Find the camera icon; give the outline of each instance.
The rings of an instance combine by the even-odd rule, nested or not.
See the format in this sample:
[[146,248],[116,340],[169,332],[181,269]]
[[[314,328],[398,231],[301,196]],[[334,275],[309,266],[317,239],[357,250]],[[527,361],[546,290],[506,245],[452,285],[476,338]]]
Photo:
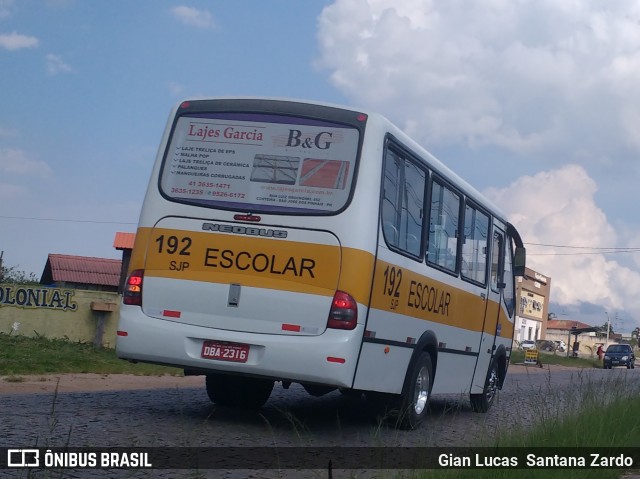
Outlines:
[[39,457],[40,453],[39,449],[8,449],[7,454],[7,467],[39,467],[40,463]]

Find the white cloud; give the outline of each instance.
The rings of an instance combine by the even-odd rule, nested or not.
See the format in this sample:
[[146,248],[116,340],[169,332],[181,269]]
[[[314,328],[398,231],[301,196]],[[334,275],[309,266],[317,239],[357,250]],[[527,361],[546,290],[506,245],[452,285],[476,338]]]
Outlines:
[[[604,213],[596,204],[594,197],[597,191],[596,184],[579,165],[569,165],[562,168],[520,178],[504,189],[490,189],[486,193],[491,199],[505,208],[507,214],[527,243],[528,267],[552,278],[551,299],[564,305],[591,303],[609,309],[624,309],[640,313],[640,274],[621,263],[616,255],[602,254],[603,248],[626,247],[617,238],[616,230],[609,224]],[[538,246],[532,244],[571,246],[575,248]]]
[[52,54],[48,54],[46,57],[47,72],[51,75],[55,75],[61,73],[69,73],[74,71],[71,66],[64,62],[60,56]]
[[8,175],[34,175],[44,177],[49,176],[52,172],[51,168],[44,162],[30,158],[28,154],[22,150],[13,148],[4,148],[0,150],[0,174],[5,180]]
[[183,23],[187,25],[203,28],[208,28],[214,26],[213,17],[208,10],[200,10],[195,8],[182,5],[183,6],[177,6],[171,9],[173,16]]
[[[633,203],[640,177],[640,38],[640,2],[565,1],[461,0],[335,0],[320,13],[317,32],[319,49],[316,65],[328,72],[329,80],[353,105],[380,111],[478,187],[512,183],[509,187],[491,192],[523,234],[526,242],[595,247],[639,247],[640,227]],[[538,256],[534,253],[580,251],[531,247],[530,266],[552,277],[552,300],[566,304],[593,304],[612,309],[628,308],[640,318],[640,279],[638,254],[589,254],[565,256]]]
[[331,82],[357,104],[381,110],[404,126],[418,126],[413,133],[419,141],[442,145],[463,143],[471,147],[495,146],[505,151],[525,155],[551,148],[566,150],[566,144],[582,141],[593,156],[592,162],[622,145],[640,151],[636,113],[640,108],[640,4],[625,2],[559,2],[552,0],[521,2],[490,0],[435,2],[431,0],[336,0],[320,15],[318,35],[320,48],[319,65],[329,70]]
[[36,37],[19,34],[15,31],[8,34],[0,34],[0,47],[4,48],[8,50],[13,51],[25,48],[32,48],[37,47],[39,42]]
[[9,17],[11,14],[11,10],[13,6],[14,2],[14,0],[0,0],[0,19]]

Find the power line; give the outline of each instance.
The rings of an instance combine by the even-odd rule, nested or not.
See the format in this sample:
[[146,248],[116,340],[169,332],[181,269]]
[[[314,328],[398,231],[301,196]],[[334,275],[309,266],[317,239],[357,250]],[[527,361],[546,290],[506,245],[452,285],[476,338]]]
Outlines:
[[591,252],[587,252],[565,253],[535,253],[527,252],[527,256],[572,256],[595,255],[620,254],[621,253],[635,253],[640,252],[640,249],[632,249],[630,250],[603,251]]
[[636,247],[596,247],[582,246],[562,245],[558,245],[538,243],[525,243],[525,245],[535,246],[539,246],[547,248],[556,248],[565,249],[582,250],[578,252],[562,253],[557,252],[545,253],[540,253],[528,252],[528,256],[555,256],[602,255],[628,253],[635,253],[640,252],[640,248]]
[[559,245],[539,243],[529,243],[525,242],[526,245],[537,246],[550,247],[561,248],[578,249],[601,250],[611,251],[620,250],[627,250],[636,251],[640,250],[640,247],[601,247],[581,246],[563,245]]

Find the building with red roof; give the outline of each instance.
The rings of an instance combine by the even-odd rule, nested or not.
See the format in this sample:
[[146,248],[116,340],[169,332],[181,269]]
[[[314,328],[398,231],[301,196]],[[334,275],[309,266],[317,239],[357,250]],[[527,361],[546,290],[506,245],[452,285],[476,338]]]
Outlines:
[[117,291],[121,272],[122,260],[57,254],[49,254],[40,282],[42,284],[63,288],[106,291]]

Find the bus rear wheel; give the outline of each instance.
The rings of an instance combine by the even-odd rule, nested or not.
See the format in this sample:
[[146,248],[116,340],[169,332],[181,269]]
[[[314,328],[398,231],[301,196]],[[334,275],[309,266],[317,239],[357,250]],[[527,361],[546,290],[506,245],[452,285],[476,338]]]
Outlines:
[[258,409],[262,407],[269,398],[275,382],[272,380],[234,376],[219,374],[208,374],[206,377],[206,390],[209,397],[212,402],[221,406],[246,409]]
[[409,373],[403,394],[399,397],[399,406],[398,411],[397,426],[402,429],[414,430],[426,419],[431,391],[433,373],[432,368],[431,356],[426,352],[422,352],[413,364]]
[[472,410],[476,412],[487,412],[493,403],[497,394],[499,379],[497,362],[493,360],[485,382],[483,393],[479,394],[470,394]]

